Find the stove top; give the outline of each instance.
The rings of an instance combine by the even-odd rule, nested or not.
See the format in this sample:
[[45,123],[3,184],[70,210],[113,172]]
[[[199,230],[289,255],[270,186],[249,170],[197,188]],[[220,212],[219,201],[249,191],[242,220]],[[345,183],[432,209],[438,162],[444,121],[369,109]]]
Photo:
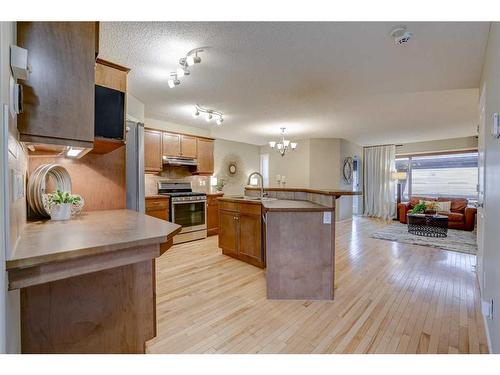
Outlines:
[[169,196],[173,197],[188,196],[206,196],[206,194],[205,193],[195,192],[189,191],[191,192],[174,192],[162,191],[158,191],[158,194],[161,195]]

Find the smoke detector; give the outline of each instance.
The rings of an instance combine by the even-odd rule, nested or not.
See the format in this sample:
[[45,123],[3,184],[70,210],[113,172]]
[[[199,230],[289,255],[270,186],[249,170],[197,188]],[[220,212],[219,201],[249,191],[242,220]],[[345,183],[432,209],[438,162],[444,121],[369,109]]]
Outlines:
[[399,46],[403,46],[407,44],[411,38],[412,37],[412,33],[408,31],[407,32],[407,27],[403,25],[399,26],[397,26],[393,28],[394,29],[390,32],[390,36],[394,38],[395,44]]

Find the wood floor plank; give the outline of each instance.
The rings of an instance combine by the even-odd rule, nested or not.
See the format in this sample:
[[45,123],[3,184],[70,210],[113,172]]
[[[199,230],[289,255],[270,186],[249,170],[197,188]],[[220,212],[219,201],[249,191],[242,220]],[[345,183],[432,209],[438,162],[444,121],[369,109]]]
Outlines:
[[266,300],[265,270],[223,255],[217,245],[217,235],[198,241],[176,245],[156,261],[158,336],[147,343],[147,352],[152,353],[486,353],[487,349],[476,274],[472,271],[475,256],[370,238],[370,234],[390,223],[358,216],[351,221],[344,221],[336,225],[335,301],[288,301]]

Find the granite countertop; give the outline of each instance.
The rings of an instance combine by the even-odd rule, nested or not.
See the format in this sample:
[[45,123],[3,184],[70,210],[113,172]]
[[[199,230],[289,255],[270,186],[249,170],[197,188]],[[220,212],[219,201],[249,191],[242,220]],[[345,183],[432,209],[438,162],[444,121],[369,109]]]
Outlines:
[[182,229],[179,225],[168,222],[131,210],[121,209],[84,212],[69,221],[56,221],[46,220],[27,223],[10,258],[6,262],[7,270],[29,267],[42,264],[67,260],[85,256],[101,254],[135,246],[144,246],[165,243]]
[[270,212],[315,212],[334,211],[334,208],[321,205],[309,201],[291,200],[283,200],[279,199],[277,200],[268,200],[262,201],[262,205],[265,211]]

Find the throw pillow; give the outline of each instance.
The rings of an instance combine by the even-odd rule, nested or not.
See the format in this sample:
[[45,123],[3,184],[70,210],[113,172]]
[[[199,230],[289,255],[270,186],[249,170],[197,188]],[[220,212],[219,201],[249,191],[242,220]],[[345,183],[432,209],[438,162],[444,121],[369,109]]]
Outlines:
[[439,201],[434,203],[436,203],[436,211],[439,212],[450,212],[451,210],[451,201]]

